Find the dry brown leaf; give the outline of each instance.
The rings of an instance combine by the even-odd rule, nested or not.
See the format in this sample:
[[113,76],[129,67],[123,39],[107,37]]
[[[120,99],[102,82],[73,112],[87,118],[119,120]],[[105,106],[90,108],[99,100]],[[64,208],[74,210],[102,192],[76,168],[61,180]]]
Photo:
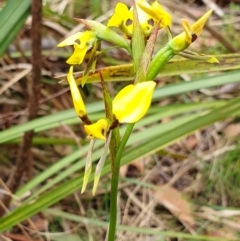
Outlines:
[[239,136],[240,134],[240,124],[231,124],[227,126],[224,130],[224,132],[226,135],[234,137],[235,136]]
[[178,190],[168,185],[162,185],[164,186],[160,186],[158,191],[153,191],[153,194],[157,201],[163,205],[166,208],[175,216],[179,219],[180,222],[189,227],[192,228],[194,227],[194,221],[193,217],[191,213],[191,208],[190,204],[183,196]]
[[144,171],[144,164],[142,160],[137,160],[129,164],[125,165],[120,168],[120,175],[124,177],[126,176],[129,168],[129,166],[133,166],[141,173],[145,172]]
[[8,238],[12,239],[10,240],[19,241],[29,241],[29,238],[21,234],[6,233],[4,235]]
[[235,234],[230,230],[227,228],[222,228],[217,230],[211,231],[205,236],[213,237],[226,238],[234,240],[237,240],[237,238],[236,234]]
[[191,150],[191,149],[195,148],[198,143],[198,140],[195,135],[193,135],[189,136],[189,137],[185,139],[185,144],[187,148]]
[[141,173],[145,172],[144,171],[144,163],[142,159],[140,161],[139,159],[135,161],[130,164],[132,165]]
[[46,219],[39,217],[37,218],[35,218],[37,219],[33,221],[32,225],[30,225],[26,226],[32,230],[36,231],[39,230],[37,231],[42,231],[46,229],[46,226],[48,226],[48,221]]
[[120,176],[125,177],[126,177],[127,172],[128,168],[129,165],[123,165],[122,167],[121,165],[120,172]]
[[17,82],[31,72],[31,68],[29,65],[29,67],[18,73],[9,81],[4,84],[0,89],[0,94],[4,93],[4,92]]

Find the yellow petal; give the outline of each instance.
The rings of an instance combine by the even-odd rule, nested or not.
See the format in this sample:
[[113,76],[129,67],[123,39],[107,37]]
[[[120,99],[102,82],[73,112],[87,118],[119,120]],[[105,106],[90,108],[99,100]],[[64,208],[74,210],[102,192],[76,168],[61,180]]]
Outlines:
[[188,21],[187,19],[182,19],[182,26],[184,30],[183,36],[185,40],[188,44],[191,44],[192,42],[192,33],[191,26]]
[[126,5],[122,3],[118,3],[115,8],[115,11],[113,15],[110,19],[107,24],[107,27],[115,27],[119,28],[120,27],[129,11],[127,6]]
[[129,85],[122,89],[116,96],[113,101],[113,113],[118,121],[121,123],[134,123],[140,120],[146,113],[151,103],[152,97],[153,92],[156,85],[157,84],[153,81],[149,81],[145,82],[142,82],[135,85]]
[[[156,21],[149,15],[139,7],[137,5],[137,11],[138,15],[139,23],[142,29],[145,36],[149,36],[151,34],[152,30],[155,25]],[[133,8],[131,8],[131,14],[133,17]],[[133,30],[134,29],[131,29],[131,33]],[[133,25],[132,26],[133,28]]]
[[212,9],[207,12],[199,19],[191,26],[192,32],[192,33],[197,35],[199,37],[201,33],[204,26],[212,13],[213,10]]
[[77,64],[81,64],[83,61],[87,52],[92,48],[92,45],[95,41],[96,43],[96,34],[92,31],[86,31],[84,32],[79,32],[73,35],[72,35],[59,44],[58,43],[58,47],[62,47],[72,45],[74,45],[74,52],[66,62],[71,65]]
[[67,79],[69,84],[72,97],[75,110],[76,110],[78,116],[82,117],[82,116],[86,115],[86,109],[82,98],[77,85],[73,76],[73,68],[71,65]]
[[94,123],[89,125],[84,125],[85,132],[86,132],[89,138],[95,138],[103,140],[106,140],[106,136],[109,129],[109,124],[110,126],[109,120],[107,118],[103,118]]
[[153,2],[151,6],[154,12],[155,11],[157,14],[158,18],[156,20],[160,21],[161,23],[160,25],[163,27],[171,26],[172,18],[170,14],[162,8],[162,7],[158,2],[157,0]]
[[162,6],[158,3],[158,1],[153,2],[153,3],[154,4],[150,5],[144,0],[139,0],[136,2],[139,7],[149,15],[153,18],[158,21],[160,21],[160,26],[162,27],[166,27],[171,25],[171,16],[167,11],[163,10]]
[[61,47],[73,45],[78,42],[76,42],[76,40],[80,40],[80,39],[83,34],[82,32],[78,32],[70,36],[66,39],[57,45],[59,47]]
[[83,32],[78,32],[70,36],[56,46],[61,47],[73,45],[77,43],[78,45],[79,43],[82,48],[82,45],[86,45],[87,44],[85,43],[94,38],[96,38],[96,35],[91,31],[87,31]]
[[80,39],[79,38],[80,42],[80,47],[85,47],[83,46],[89,45],[89,48],[91,48],[91,43],[95,41],[96,39],[96,34],[92,31],[85,31],[82,35]]
[[83,61],[88,50],[88,46],[86,45],[81,47],[79,44],[74,44],[74,51],[72,55],[70,57],[66,62],[70,65],[78,64],[80,65]]

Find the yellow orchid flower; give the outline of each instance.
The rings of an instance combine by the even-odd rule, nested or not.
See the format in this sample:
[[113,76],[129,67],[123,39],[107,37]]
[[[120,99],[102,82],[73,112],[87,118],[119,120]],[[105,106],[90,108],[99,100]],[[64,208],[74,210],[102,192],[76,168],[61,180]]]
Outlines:
[[85,105],[82,98],[77,85],[73,76],[73,66],[71,66],[68,74],[67,78],[69,85],[73,101],[74,107],[76,111],[78,116],[81,117],[85,116],[86,114],[86,110]]
[[[128,8],[124,3],[118,3],[115,8],[115,11],[113,15],[108,22],[107,27],[116,27],[123,31],[126,36],[131,38],[133,33],[133,7],[129,9]],[[143,32],[146,37],[150,35],[154,26],[156,21],[153,20],[151,16],[150,16],[140,8],[137,5],[137,9],[140,26],[142,27]]]
[[112,111],[119,123],[134,123],[138,121],[145,115],[148,110],[151,103],[152,97],[153,92],[156,85],[157,84],[153,81],[148,81],[144,82],[138,83],[134,85],[133,84],[129,85],[124,88],[118,93],[114,99],[112,104],[113,108],[113,111]]
[[100,119],[96,122],[92,124],[88,125],[84,125],[85,132],[87,133],[88,137],[92,139],[95,138],[103,140],[106,140],[106,136],[109,129],[110,123],[110,122],[107,118],[104,118]]
[[185,50],[187,47],[199,37],[205,24],[212,13],[212,10],[210,10],[206,13],[198,20],[192,25],[189,24],[188,20],[184,19],[182,20],[182,24],[184,31],[185,32],[183,32],[172,39],[168,44],[172,49],[175,53]]
[[86,31],[84,32],[79,32],[77,33],[72,35],[57,45],[59,47],[63,47],[73,45],[74,47],[74,52],[66,62],[69,64],[81,64],[83,61],[86,55],[93,47],[93,45],[97,43],[97,41],[96,34],[92,31]]
[[157,0],[154,1],[151,5],[147,2],[144,0],[137,0],[136,2],[138,7],[142,9],[144,11],[156,21],[160,22],[160,27],[166,27],[164,28],[171,26],[171,21],[172,23],[171,16],[168,12],[164,10],[160,4],[159,4]]

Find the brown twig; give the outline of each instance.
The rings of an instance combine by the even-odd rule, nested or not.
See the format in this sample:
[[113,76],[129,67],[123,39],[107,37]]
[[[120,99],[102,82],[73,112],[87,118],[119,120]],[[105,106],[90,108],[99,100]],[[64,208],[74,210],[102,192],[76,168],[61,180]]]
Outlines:
[[[41,33],[42,11],[42,0],[32,0],[32,6],[31,10],[32,16],[32,28],[31,32],[32,44],[32,78],[28,82],[28,91],[29,95],[28,102],[28,107],[29,111],[28,118],[29,121],[33,119],[37,116],[38,108],[38,101],[40,92],[41,74]],[[12,177],[9,184],[9,188],[13,194],[17,189],[21,180],[25,170],[28,170],[28,178],[32,177],[31,176],[31,171],[32,167],[31,160],[31,152],[32,140],[34,133],[33,131],[29,131],[24,134],[21,146],[20,146],[16,161],[16,168]],[[5,195],[2,200],[5,206],[8,207],[12,197]],[[0,208],[0,216],[4,215],[4,210]]]

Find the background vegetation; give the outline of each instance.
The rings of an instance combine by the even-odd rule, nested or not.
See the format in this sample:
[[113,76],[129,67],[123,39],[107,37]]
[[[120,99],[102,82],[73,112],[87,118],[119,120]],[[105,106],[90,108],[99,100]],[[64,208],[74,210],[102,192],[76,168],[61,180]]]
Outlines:
[[[220,60],[220,64],[210,64],[199,61],[185,61],[176,57],[159,75],[157,79],[158,87],[155,92],[153,104],[146,117],[136,124],[135,131],[131,137],[123,157],[119,193],[119,222],[117,240],[239,240],[240,223],[239,194],[240,175],[239,142],[240,129],[239,118],[240,113],[239,90],[240,74],[239,41],[240,35],[239,12],[240,6],[238,1],[215,1],[213,6],[211,1],[187,1],[161,1],[164,7],[172,13],[173,17],[172,31],[174,35],[181,32],[181,18],[188,18],[192,23],[210,7],[214,8],[214,13],[200,38],[191,46],[191,50],[201,53],[214,54]],[[65,61],[71,53],[71,49],[57,49],[56,45],[69,34],[82,30],[83,26],[76,23],[74,17],[94,19],[104,23],[112,13],[116,2],[107,0],[74,1],[66,0],[43,1],[43,9],[41,29],[42,37],[42,60],[41,79],[35,117],[29,119],[30,88],[32,78],[31,71],[34,64],[31,29],[31,0],[10,1],[1,1],[0,24],[1,35],[0,40],[0,131],[0,208],[3,216],[0,220],[0,239],[21,240],[105,240],[109,217],[110,163],[106,162],[96,196],[91,195],[91,183],[87,192],[81,195],[79,191],[81,187],[88,144],[80,121],[72,108],[72,100],[65,82],[58,83],[69,70]],[[92,119],[97,119],[103,115],[104,108],[99,83],[85,85],[83,94]],[[131,62],[124,50],[114,49],[105,53],[98,63],[98,68]],[[29,152],[25,159],[20,155],[25,132],[34,131],[32,144]],[[132,78],[124,75],[121,82],[113,82],[110,78],[108,86],[113,95]],[[92,159],[97,162],[101,154],[102,143],[97,141]],[[166,41],[164,35],[160,32],[158,50]],[[6,197],[12,197],[11,203],[6,202]],[[16,182],[16,191],[10,187]]]

